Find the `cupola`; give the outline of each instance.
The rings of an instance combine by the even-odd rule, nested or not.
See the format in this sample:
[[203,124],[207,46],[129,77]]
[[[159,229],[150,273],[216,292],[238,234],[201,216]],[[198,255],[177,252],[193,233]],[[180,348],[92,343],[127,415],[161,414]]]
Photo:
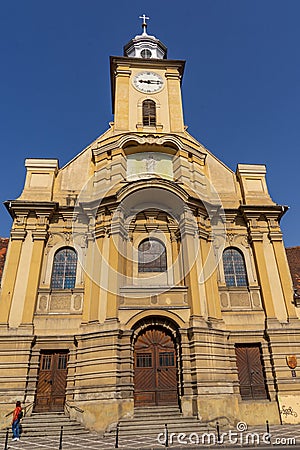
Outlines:
[[167,59],[167,49],[163,43],[155,37],[147,34],[147,23],[146,20],[150,19],[144,14],[139,17],[143,20],[142,25],[143,31],[141,35],[136,36],[127,43],[124,47],[124,56],[136,58],[153,59]]

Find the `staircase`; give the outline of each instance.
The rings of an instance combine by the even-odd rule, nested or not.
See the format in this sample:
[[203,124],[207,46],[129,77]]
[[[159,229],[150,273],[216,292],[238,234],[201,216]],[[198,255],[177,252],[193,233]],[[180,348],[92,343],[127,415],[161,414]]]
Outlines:
[[[48,437],[60,437],[61,427],[63,425],[63,435],[65,436],[84,435],[90,432],[82,426],[80,423],[72,419],[71,419],[62,412],[48,412],[46,413],[32,413],[32,415],[24,417],[21,422],[21,437],[26,437],[35,438],[44,437],[46,433]],[[1,430],[0,438],[4,436],[7,430]]]
[[[188,434],[193,433],[205,433],[209,432],[216,433],[216,429],[212,422],[210,425],[203,423],[195,417],[185,417],[184,418],[178,407],[162,406],[164,407],[152,407],[134,408],[134,416],[131,418],[122,418],[119,422],[119,435],[120,439],[140,436],[151,437],[156,439],[159,433],[165,433],[165,424],[167,424],[169,435],[172,433],[184,433]],[[107,437],[116,434],[116,425],[108,430],[104,436]]]

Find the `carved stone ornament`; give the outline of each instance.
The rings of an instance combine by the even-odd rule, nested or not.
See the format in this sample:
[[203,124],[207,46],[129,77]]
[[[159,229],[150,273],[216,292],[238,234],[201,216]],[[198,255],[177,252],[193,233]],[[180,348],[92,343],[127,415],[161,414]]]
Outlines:
[[15,225],[18,226],[23,226],[25,225],[26,217],[28,216],[24,215],[18,215],[15,220]]
[[294,355],[290,355],[286,356],[286,358],[287,364],[290,369],[295,369],[297,366],[297,357]]

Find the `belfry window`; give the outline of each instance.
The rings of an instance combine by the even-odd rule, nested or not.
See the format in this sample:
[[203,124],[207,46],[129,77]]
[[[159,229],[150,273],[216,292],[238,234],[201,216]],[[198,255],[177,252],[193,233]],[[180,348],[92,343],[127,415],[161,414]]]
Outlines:
[[74,248],[66,247],[61,249],[56,252],[54,257],[51,284],[51,289],[70,289],[74,288],[76,280],[77,258],[77,254]]
[[167,268],[166,249],[164,245],[161,241],[154,239],[145,239],[139,244],[138,251],[138,272],[166,272]]
[[152,54],[150,50],[148,49],[144,49],[140,52],[142,53],[140,54],[142,58],[151,58]]
[[156,126],[156,105],[154,101],[152,100],[145,100],[142,105],[143,122],[143,126]]
[[241,252],[235,248],[231,247],[225,249],[223,253],[223,261],[224,271],[226,286],[236,287],[241,286],[247,286],[248,284],[246,269],[244,258]]

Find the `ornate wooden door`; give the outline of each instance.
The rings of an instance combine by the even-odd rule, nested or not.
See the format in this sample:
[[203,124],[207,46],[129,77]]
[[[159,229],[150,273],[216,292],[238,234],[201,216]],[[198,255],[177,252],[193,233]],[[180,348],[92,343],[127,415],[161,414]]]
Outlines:
[[161,329],[157,328],[150,328],[140,334],[136,342],[134,359],[135,363],[134,371],[135,401],[135,406],[156,405],[178,404],[177,382],[176,351],[171,336],[166,333]]
[[52,351],[54,352],[45,352],[41,353],[39,374],[37,388],[35,411],[60,411],[64,409],[67,372],[67,367],[68,353],[65,351],[58,352]]

